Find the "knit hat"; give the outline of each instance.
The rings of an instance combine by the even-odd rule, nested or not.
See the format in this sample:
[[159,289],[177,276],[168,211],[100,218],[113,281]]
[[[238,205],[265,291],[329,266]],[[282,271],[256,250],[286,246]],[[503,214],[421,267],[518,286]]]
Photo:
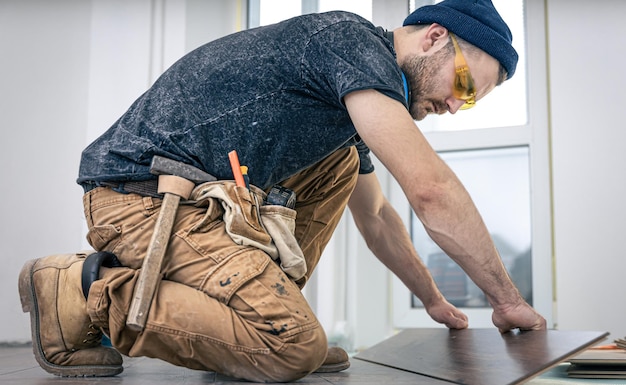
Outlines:
[[495,8],[490,0],[445,0],[437,4],[420,7],[408,16],[404,21],[403,26],[435,23],[439,24],[464,40],[479,48],[499,61],[506,70],[510,79],[514,74],[519,56],[512,45],[512,35],[510,30]]

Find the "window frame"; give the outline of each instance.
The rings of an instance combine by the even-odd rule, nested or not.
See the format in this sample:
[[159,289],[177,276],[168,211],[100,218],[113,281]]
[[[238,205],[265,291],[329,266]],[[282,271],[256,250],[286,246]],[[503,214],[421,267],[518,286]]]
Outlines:
[[[524,1],[526,45],[526,62],[518,64],[526,65],[527,77],[527,98],[528,118],[526,124],[517,126],[484,128],[456,131],[433,131],[423,133],[436,152],[476,150],[526,146],[529,151],[531,198],[531,237],[533,306],[546,318],[549,327],[554,326],[553,315],[554,292],[553,287],[553,260],[552,225],[550,139],[548,108],[545,8],[544,0]],[[398,278],[392,276],[392,300],[393,306],[392,323],[394,328],[443,326],[432,321],[423,308],[412,308],[411,303],[411,294]],[[398,184],[391,179],[389,189],[389,200],[401,216],[408,229],[411,224],[411,208]],[[490,308],[460,308],[470,317],[470,327],[492,327]]]
[[[423,309],[411,309],[411,293],[399,280],[377,260],[365,243],[354,223],[350,211],[346,210],[314,273],[303,292],[327,333],[330,342],[351,351],[369,347],[392,335],[399,328],[443,326],[433,322]],[[545,0],[525,0],[526,62],[518,65],[526,65],[528,119],[525,125],[501,128],[475,129],[459,132],[451,131],[426,133],[426,138],[437,151],[447,151],[522,146],[529,146],[531,187],[532,249],[533,298],[535,308],[546,318],[549,327],[553,325],[553,278],[552,217],[548,114]],[[401,25],[409,10],[409,0],[372,0],[372,24],[391,30]],[[399,212],[408,230],[411,222],[411,209],[402,191],[391,175],[377,159],[373,158],[383,192]],[[488,309],[464,309],[472,327],[493,327]],[[248,0],[249,28],[258,25],[258,0]],[[304,9],[311,10],[317,0],[301,0]]]

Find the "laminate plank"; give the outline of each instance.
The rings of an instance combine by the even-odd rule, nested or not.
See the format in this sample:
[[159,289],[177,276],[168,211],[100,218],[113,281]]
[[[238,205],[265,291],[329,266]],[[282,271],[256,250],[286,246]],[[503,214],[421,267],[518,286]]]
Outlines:
[[609,333],[590,331],[562,331],[550,330],[544,331],[499,333],[496,328],[452,330],[440,328],[419,328],[406,330],[358,354],[355,358],[459,384],[497,385],[514,384],[527,381],[606,337]]

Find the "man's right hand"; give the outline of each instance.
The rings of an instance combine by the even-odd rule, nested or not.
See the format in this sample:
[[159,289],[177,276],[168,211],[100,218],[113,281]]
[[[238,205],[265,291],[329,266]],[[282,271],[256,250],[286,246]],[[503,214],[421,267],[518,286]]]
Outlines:
[[432,319],[439,323],[444,324],[451,329],[464,329],[468,327],[468,317],[461,311],[446,300],[443,297],[441,301],[426,308],[427,312]]

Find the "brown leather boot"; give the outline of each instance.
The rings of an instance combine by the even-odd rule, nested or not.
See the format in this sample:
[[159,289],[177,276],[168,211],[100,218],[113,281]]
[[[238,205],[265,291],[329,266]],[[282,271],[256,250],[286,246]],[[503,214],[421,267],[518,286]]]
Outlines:
[[334,346],[328,348],[327,356],[324,362],[315,372],[318,373],[328,373],[339,372],[349,368],[350,364],[349,357],[345,350],[339,347]]
[[64,254],[50,256],[29,261],[23,266],[19,278],[19,290],[23,311],[30,312],[32,340],[35,358],[43,369],[50,373],[64,377],[113,376],[123,371],[121,354],[114,349],[101,346],[102,331],[92,324],[86,310],[86,301],[81,288],[81,271],[86,254]]

